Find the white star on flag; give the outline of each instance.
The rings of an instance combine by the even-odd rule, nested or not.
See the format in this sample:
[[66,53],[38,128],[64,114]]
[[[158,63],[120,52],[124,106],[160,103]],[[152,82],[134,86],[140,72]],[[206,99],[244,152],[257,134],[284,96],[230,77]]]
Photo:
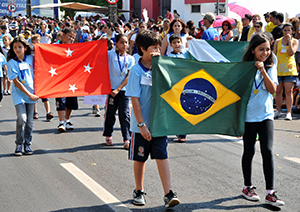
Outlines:
[[65,50],[66,54],[67,53],[66,57],[71,56],[72,58],[72,53],[75,51],[71,51],[69,47],[68,50]]
[[51,77],[53,77],[53,75],[57,75],[56,71],[56,67],[54,70],[51,66],[51,70],[48,72],[51,73]]
[[90,67],[89,64],[86,66],[83,65],[85,69],[84,72],[86,72],[86,71],[90,73],[91,73],[90,70],[94,68],[92,67]]
[[74,93],[76,92],[74,91],[79,89],[75,87],[75,83],[74,85],[70,85],[69,83],[70,88],[67,90],[72,90],[73,94]]

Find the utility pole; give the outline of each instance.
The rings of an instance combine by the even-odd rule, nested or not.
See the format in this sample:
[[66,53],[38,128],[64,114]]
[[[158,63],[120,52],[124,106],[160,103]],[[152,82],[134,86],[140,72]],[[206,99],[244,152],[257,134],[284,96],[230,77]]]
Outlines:
[[31,0],[26,0],[26,9],[27,15],[30,19],[31,17]]
[[216,15],[219,15],[219,0],[217,0],[216,7],[217,10]]
[[108,6],[108,13],[109,21],[113,23],[117,23],[117,4],[111,4],[109,5]]

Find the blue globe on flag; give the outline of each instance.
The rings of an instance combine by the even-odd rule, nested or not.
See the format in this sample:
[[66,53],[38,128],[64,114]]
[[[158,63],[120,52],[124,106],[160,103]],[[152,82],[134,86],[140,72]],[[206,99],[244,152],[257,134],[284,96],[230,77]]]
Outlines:
[[194,78],[186,83],[180,97],[180,102],[182,107],[186,113],[193,115],[199,115],[204,113],[211,108],[212,105],[216,102],[217,98],[217,94],[216,90],[212,84],[208,80],[201,78]]

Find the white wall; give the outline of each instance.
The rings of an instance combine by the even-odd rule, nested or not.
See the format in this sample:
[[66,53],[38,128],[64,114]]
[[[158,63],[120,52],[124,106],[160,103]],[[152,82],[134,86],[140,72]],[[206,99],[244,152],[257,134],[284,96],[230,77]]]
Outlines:
[[[227,0],[228,3],[235,2],[240,2],[248,5],[254,10],[254,14],[259,14],[264,22],[263,13],[270,12],[275,10],[284,14],[286,19],[287,18],[295,17],[296,14],[300,13],[300,0],[283,0],[285,1],[279,0]],[[202,17],[201,13],[213,12],[214,14],[214,3],[201,4],[201,12],[200,14],[191,13],[191,5],[185,5],[183,0],[171,0],[171,10],[176,9],[180,15],[180,17],[186,22],[189,20],[193,20],[196,24],[200,20],[202,20]],[[229,12],[229,8],[227,6],[225,14],[219,14],[222,15],[228,16],[236,18],[236,15]]]
[[[201,4],[201,12],[199,13],[192,13],[191,10],[191,4],[184,4],[184,0],[172,0],[171,3],[171,7],[172,13],[175,8],[180,15],[180,18],[185,22],[192,20],[196,23],[201,20],[203,19],[202,13],[203,14],[204,14],[208,12],[213,12],[213,14],[215,9],[215,5],[216,4],[212,3]],[[225,15],[227,15],[226,13]]]
[[[53,9],[40,9],[40,16],[53,17],[54,17],[54,13]],[[53,3],[53,0],[40,0],[40,5],[46,4]]]

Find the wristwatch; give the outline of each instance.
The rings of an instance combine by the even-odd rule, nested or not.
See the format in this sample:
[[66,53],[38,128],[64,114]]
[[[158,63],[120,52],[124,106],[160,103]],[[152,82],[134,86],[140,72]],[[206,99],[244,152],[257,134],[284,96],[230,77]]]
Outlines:
[[142,127],[146,124],[143,122],[141,122],[137,124],[138,127]]

